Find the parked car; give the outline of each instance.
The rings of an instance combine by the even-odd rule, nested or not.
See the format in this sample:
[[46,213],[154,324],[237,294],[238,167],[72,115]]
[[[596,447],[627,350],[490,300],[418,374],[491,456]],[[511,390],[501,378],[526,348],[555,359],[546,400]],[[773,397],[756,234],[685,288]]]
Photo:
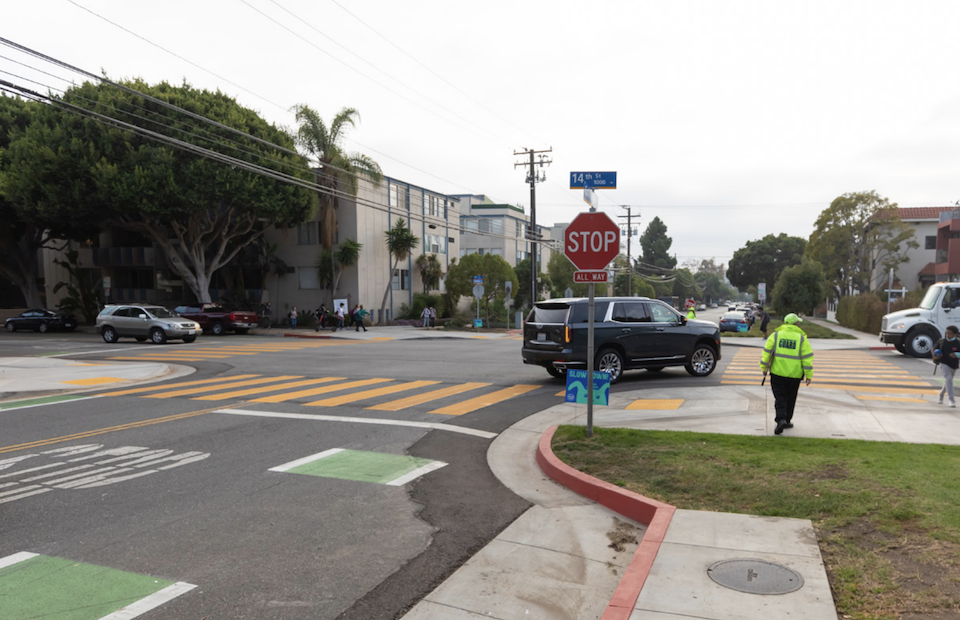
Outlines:
[[744,331],[748,331],[749,324],[744,312],[736,311],[728,312],[723,315],[719,323],[719,332],[731,331],[733,332]]
[[[707,321],[689,320],[682,314],[662,301],[645,298],[617,297],[603,297],[595,299],[595,370],[610,373],[611,383],[618,381],[626,369],[643,368],[655,373],[669,366],[684,366],[692,376],[706,376],[712,373],[721,355],[719,332],[716,325]],[[586,368],[587,362],[588,299],[557,299],[538,302],[528,315],[524,328],[523,363],[543,366],[553,377],[564,377],[567,368]]]
[[115,343],[121,337],[132,337],[141,342],[148,339],[157,344],[163,344],[169,339],[180,339],[187,343],[194,342],[201,331],[200,324],[195,321],[183,318],[179,314],[164,307],[149,305],[108,305],[101,311],[96,320],[96,329],[107,343]]
[[697,311],[702,311],[707,309],[707,308],[706,304],[701,303],[697,308]]
[[5,321],[5,326],[8,332],[27,329],[44,333],[53,330],[73,331],[77,325],[76,319],[73,315],[65,314],[43,309],[29,309],[15,317],[9,318]]
[[177,306],[174,311],[185,318],[192,319],[199,323],[204,331],[208,330],[214,335],[222,335],[228,331],[233,331],[238,334],[246,334],[250,328],[256,327],[258,323],[258,318],[255,312],[230,310],[214,303],[203,303],[205,304]]
[[718,308],[718,304],[714,302],[715,303],[711,303],[710,307],[711,309],[715,309]]

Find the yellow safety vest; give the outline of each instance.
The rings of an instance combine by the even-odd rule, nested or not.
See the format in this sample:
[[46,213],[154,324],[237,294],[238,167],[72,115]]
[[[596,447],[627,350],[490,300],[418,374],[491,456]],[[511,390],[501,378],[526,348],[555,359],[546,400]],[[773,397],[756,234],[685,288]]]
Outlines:
[[808,338],[802,330],[794,325],[781,325],[767,340],[762,355],[760,365],[761,369],[783,377],[813,379],[813,359],[814,355]]

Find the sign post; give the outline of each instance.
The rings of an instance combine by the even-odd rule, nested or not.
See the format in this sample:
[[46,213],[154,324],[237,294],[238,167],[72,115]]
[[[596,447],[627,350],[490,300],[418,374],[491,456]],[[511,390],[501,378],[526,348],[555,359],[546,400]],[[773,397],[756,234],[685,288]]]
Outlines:
[[[482,321],[480,318],[480,300],[485,291],[484,286],[478,282],[473,288],[473,295],[477,301],[477,317],[475,320],[474,327],[478,328],[482,327]],[[475,282],[478,278],[483,279],[479,276],[475,276],[474,278]]]
[[[606,267],[620,251],[620,229],[605,213],[599,212],[593,207],[589,212],[581,213],[574,218],[564,234],[564,254],[578,269],[574,277],[575,282],[588,282],[587,370],[586,374],[587,392],[587,437],[593,436],[595,321],[595,284],[607,282]],[[616,188],[616,173],[576,173],[571,173],[571,188]]]
[[762,282],[758,284],[758,298],[761,305],[765,302],[766,298],[766,283]]

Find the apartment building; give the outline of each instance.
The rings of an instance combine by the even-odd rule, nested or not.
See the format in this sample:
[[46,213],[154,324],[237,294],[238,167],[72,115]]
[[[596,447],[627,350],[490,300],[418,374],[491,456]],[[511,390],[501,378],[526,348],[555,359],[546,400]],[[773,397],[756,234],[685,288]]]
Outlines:
[[[459,201],[460,207],[461,245],[459,249],[459,257],[474,253],[499,255],[512,266],[530,256],[532,243],[528,238],[529,218],[523,207],[495,202],[485,195],[454,195]],[[541,265],[545,266],[549,260],[555,244],[552,240],[551,228],[538,224],[537,229],[541,237],[539,260]]]

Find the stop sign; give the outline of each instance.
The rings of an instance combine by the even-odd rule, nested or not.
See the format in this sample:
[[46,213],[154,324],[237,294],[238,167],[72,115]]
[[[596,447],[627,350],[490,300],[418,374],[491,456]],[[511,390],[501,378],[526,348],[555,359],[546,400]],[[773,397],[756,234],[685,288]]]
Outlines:
[[566,230],[564,236],[564,255],[580,270],[603,270],[620,252],[620,229],[604,212],[583,212],[576,216]]

